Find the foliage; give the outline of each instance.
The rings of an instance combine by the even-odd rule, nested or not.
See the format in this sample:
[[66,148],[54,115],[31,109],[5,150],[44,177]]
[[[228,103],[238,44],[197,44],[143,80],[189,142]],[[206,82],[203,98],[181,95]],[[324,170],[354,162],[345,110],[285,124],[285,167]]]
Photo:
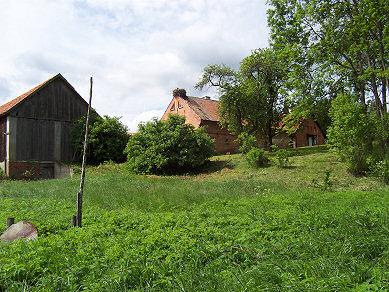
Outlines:
[[340,95],[333,101],[330,113],[332,120],[332,124],[328,132],[328,143],[337,149],[344,159],[348,160],[350,172],[356,174],[364,174],[368,169],[368,160],[372,150],[372,146],[368,144],[371,139],[369,136],[371,133],[371,125],[362,107],[355,97],[350,95]]
[[328,191],[332,189],[333,183],[331,176],[332,174],[331,170],[326,170],[325,173],[324,177],[322,180],[322,184],[319,179],[318,181],[316,178],[312,180],[314,186],[322,190],[323,191]]
[[224,65],[209,65],[204,68],[202,76],[196,87],[201,89],[208,85],[213,86],[218,88],[220,93],[220,113],[222,125],[228,128],[232,133],[239,134],[244,131],[259,136],[264,137],[268,147],[272,144],[272,138],[274,134],[273,128],[275,124],[279,119],[279,114],[283,106],[282,97],[280,90],[283,80],[284,74],[284,66],[278,59],[275,53],[271,48],[254,50],[253,53],[242,60],[239,71],[235,71]]
[[[366,129],[367,136],[366,143],[379,149],[381,155],[388,152],[388,132],[389,122],[387,116],[387,100],[389,80],[389,40],[387,36],[389,19],[389,2],[384,0],[331,1],[287,0],[269,0],[271,7],[268,12],[268,22],[271,29],[271,43],[280,59],[285,63],[290,64],[285,89],[288,93],[289,102],[296,108],[301,108],[297,111],[316,118],[325,132],[329,121],[325,110],[333,99],[339,95],[354,95],[365,115],[369,117],[363,119],[371,124],[374,119],[376,123],[375,128]],[[358,173],[365,172],[367,158],[369,150],[364,145],[353,152],[342,152],[352,164],[352,171]],[[349,129],[344,125],[344,137],[348,137],[355,127]],[[314,112],[318,105],[323,106],[322,110]],[[343,139],[345,143],[342,148],[347,148],[349,143]],[[372,137],[371,133],[377,136]]]
[[383,183],[388,184],[389,184],[389,161],[388,159],[384,159],[377,162],[376,162],[370,166],[370,173],[374,176],[380,179]]
[[[345,172],[345,165],[329,152],[311,146],[319,152],[290,157],[299,168],[283,169],[273,166],[256,171],[250,170],[241,155],[216,156],[212,160],[232,160],[234,167],[204,175],[164,177],[132,175],[127,172],[124,165],[105,164],[98,167],[89,167],[85,188],[84,219],[82,228],[69,228],[70,219],[75,210],[74,202],[79,184],[79,178],[39,181],[3,181],[0,185],[0,218],[14,217],[18,220],[28,219],[38,226],[39,240],[0,245],[0,291],[124,291],[128,290],[169,291],[258,291],[327,291],[386,289],[388,281],[389,258],[387,236],[389,205],[388,188],[379,184],[372,178],[356,178]],[[315,177],[322,177],[331,165],[333,188],[331,192],[312,187],[310,181]]]
[[268,158],[266,153],[264,150],[257,147],[254,147],[245,154],[246,161],[248,162],[250,166],[255,168],[268,166],[269,164],[269,158]]
[[140,124],[138,132],[131,137],[126,148],[129,168],[137,173],[157,173],[162,174],[181,173],[198,169],[206,163],[208,159],[213,153],[213,142],[203,128],[195,129],[191,124],[185,124],[185,118],[177,115],[170,115],[167,121],[160,121],[156,119],[145,124]]
[[256,148],[258,146],[257,142],[256,137],[245,132],[243,132],[239,134],[237,139],[239,146],[239,148],[240,152],[245,154],[249,152],[252,148]]
[[[97,164],[111,160],[117,162],[125,162],[125,157],[124,150],[128,141],[129,136],[127,127],[120,122],[119,118],[106,116],[102,117],[98,116],[95,112],[90,116],[90,123],[87,154],[87,162],[91,164]],[[78,161],[80,161],[82,156],[85,131],[85,117],[83,117],[75,124],[72,130],[72,143],[76,151]]]
[[286,149],[283,149],[279,148],[275,145],[273,145],[272,148],[276,158],[276,162],[277,166],[282,168],[286,168],[291,166],[291,163],[289,159],[290,153],[290,151]]

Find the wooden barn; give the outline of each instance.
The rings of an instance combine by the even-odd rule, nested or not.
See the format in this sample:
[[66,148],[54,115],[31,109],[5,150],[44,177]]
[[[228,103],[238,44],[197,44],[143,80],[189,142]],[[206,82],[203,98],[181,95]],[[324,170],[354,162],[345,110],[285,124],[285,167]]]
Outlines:
[[204,127],[207,133],[214,139],[215,147],[215,151],[218,153],[234,153],[238,151],[238,144],[234,141],[238,138],[234,135],[233,135],[219,125],[218,102],[207,97],[200,98],[198,97],[191,97],[186,95],[185,90],[175,90],[173,98],[169,104],[162,117],[162,120],[166,120],[170,114],[178,114],[186,117],[186,123],[192,124],[195,128]]
[[88,104],[77,92],[62,75],[58,74],[5,104],[0,107],[0,161],[0,165],[7,177],[14,178],[54,178],[62,176],[69,172],[69,167],[65,164],[73,161],[74,157],[70,139],[71,130],[73,122],[86,115]]

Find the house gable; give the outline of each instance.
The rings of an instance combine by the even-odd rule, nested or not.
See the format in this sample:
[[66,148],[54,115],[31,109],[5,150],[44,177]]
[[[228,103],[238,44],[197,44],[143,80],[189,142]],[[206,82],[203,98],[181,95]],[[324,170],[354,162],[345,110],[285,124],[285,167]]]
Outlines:
[[187,99],[181,98],[183,97],[179,97],[175,96],[177,97],[173,97],[161,119],[163,120],[167,120],[168,116],[171,114],[177,114],[185,117],[185,120],[187,124],[191,124],[196,127],[196,128],[200,126],[202,120],[201,119],[197,113],[192,109],[188,103]]

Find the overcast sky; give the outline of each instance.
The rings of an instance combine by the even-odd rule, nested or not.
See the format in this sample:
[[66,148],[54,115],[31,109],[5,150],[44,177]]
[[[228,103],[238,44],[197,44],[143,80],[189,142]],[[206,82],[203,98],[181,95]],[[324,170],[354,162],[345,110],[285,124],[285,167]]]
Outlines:
[[162,114],[171,98],[171,93],[174,88],[185,88],[190,95],[210,95],[208,91],[196,92],[193,87],[199,78],[203,67],[211,63],[223,63],[234,67],[238,66],[240,60],[254,49],[266,46],[268,41],[268,29],[266,25],[266,11],[265,0],[64,0],[0,0],[0,102],[4,103],[57,73],[61,73],[85,99],[87,99],[89,77],[94,76],[94,100],[91,105],[102,115],[122,116],[122,120],[133,132],[139,122]]

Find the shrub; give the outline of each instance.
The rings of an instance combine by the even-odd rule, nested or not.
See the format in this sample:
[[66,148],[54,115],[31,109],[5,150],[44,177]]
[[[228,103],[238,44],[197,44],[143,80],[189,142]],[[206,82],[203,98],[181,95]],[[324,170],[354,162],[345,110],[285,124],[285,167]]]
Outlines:
[[185,123],[185,118],[177,115],[170,115],[167,121],[160,121],[156,119],[148,123],[139,125],[138,133],[134,134],[129,140],[126,149],[127,156],[130,169],[137,173],[160,174],[165,174],[180,173],[189,171],[193,171],[204,165],[208,158],[213,155],[213,141],[207,134],[203,128],[196,129],[191,125]]
[[384,160],[379,161],[371,165],[370,171],[372,175],[380,179],[383,183],[388,184],[389,184],[389,161],[388,159],[384,159]]
[[[120,122],[119,118],[106,116],[102,117],[98,116],[96,113],[92,113],[90,120],[90,128],[88,141],[87,160],[88,164],[99,164],[105,161],[111,160],[118,163],[126,161],[126,156],[124,152],[129,136],[127,127]],[[74,126],[72,132],[72,141],[75,151],[77,160],[81,161],[85,131],[85,117],[82,117]]]
[[338,95],[333,101],[330,111],[330,115],[332,120],[332,124],[328,131],[328,141],[330,145],[338,150],[341,155],[348,163],[350,172],[356,175],[364,174],[368,170],[368,166],[367,162],[372,146],[371,147],[372,139],[371,134],[373,129],[367,115],[355,96],[347,95]]
[[269,160],[264,150],[257,147],[256,147],[247,152],[245,156],[245,157],[250,166],[257,168],[258,167],[264,167],[268,165],[269,164]]
[[275,153],[276,161],[277,166],[282,168],[286,168],[291,166],[291,163],[289,159],[290,153],[291,152],[286,149],[281,149],[276,145],[272,145],[271,150]]
[[289,151],[285,149],[278,149],[275,154],[276,156],[277,165],[282,168],[286,168],[291,166],[291,164],[289,158]]
[[239,148],[240,152],[245,154],[249,152],[252,148],[256,148],[257,146],[257,141],[255,137],[256,136],[251,135],[246,132],[242,132],[241,135],[240,133],[237,140],[240,147]]

